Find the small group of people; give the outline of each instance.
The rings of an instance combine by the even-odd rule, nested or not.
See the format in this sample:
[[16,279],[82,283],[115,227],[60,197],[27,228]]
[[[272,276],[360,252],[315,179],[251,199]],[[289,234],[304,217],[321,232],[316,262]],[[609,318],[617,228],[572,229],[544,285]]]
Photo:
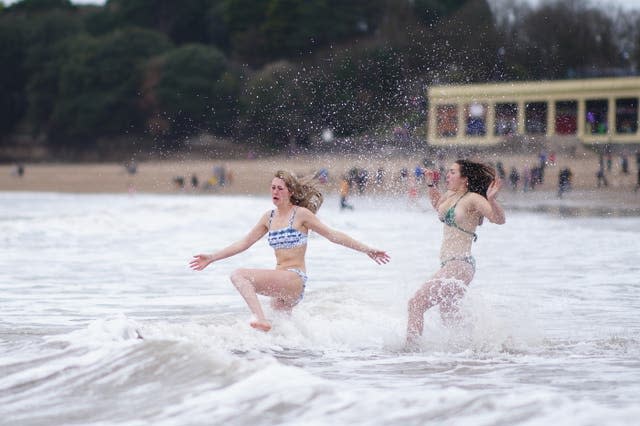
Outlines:
[[517,171],[516,167],[512,167],[509,177],[512,190],[517,190],[519,181],[522,179],[522,190],[526,192],[535,190],[536,186],[544,184],[544,169],[539,166],[533,167],[525,166],[521,174]]
[[[609,178],[613,178],[614,180],[613,186],[617,186],[615,180],[622,178],[626,180],[624,177],[631,174],[629,155],[627,151],[623,151],[619,153],[619,171],[616,176],[614,169],[613,155],[609,147],[606,147],[604,152],[599,153],[598,166],[596,174],[596,184],[598,188],[609,186]],[[636,192],[640,187],[640,148],[635,153],[635,159],[637,174],[635,189]]]
[[[308,278],[306,270],[305,257],[309,232],[313,231],[335,243],[365,254],[378,264],[387,264],[391,259],[386,251],[372,247],[324,224],[316,215],[324,197],[311,183],[301,181],[287,171],[277,171],[271,182],[271,197],[274,207],[261,215],[256,225],[241,239],[213,253],[197,253],[190,262],[190,267],[199,272],[213,263],[245,251],[266,234],[269,245],[273,248],[276,262],[275,269],[239,268],[231,274],[231,281],[245,301],[253,315],[250,326],[267,333],[272,327],[263,310],[258,295],[271,297],[271,307],[277,311],[290,312],[303,299]],[[416,347],[422,331],[425,311],[439,304],[444,321],[454,314],[458,303],[475,274],[475,261],[471,253],[472,243],[477,239],[476,228],[486,219],[495,224],[505,224],[504,210],[496,199],[502,184],[494,169],[484,164],[467,160],[456,160],[446,172],[446,192],[439,191],[433,170],[425,169],[425,181],[431,203],[444,226],[444,233],[440,251],[440,269],[422,285],[408,303],[407,347]]]
[[224,165],[217,165],[212,168],[211,176],[203,182],[196,173],[192,173],[190,177],[186,177],[182,175],[174,176],[172,181],[176,189],[180,191],[184,191],[190,188],[191,191],[204,190],[216,190],[232,184],[233,180],[233,172]]

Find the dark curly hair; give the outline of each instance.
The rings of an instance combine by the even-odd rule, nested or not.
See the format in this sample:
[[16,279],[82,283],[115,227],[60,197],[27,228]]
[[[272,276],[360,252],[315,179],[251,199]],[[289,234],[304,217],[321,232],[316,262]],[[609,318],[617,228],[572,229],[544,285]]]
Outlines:
[[323,194],[309,182],[304,182],[300,180],[291,173],[283,170],[280,170],[275,173],[274,177],[284,180],[286,186],[291,193],[290,200],[292,204],[306,208],[315,213],[318,211],[323,202]]
[[495,180],[496,172],[494,168],[488,165],[464,159],[459,159],[454,162],[459,165],[461,176],[468,179],[468,190],[479,194],[486,198],[487,190],[490,184]]

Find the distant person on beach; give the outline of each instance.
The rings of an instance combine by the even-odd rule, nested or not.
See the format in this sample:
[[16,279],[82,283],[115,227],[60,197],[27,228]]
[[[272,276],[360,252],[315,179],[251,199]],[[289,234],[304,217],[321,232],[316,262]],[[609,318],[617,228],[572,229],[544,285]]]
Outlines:
[[379,167],[376,172],[375,177],[375,185],[381,188],[384,184],[385,175],[386,173],[384,168],[383,167]]
[[125,169],[128,174],[133,176],[134,175],[137,173],[137,163],[134,161],[136,160],[131,160],[129,163],[125,164]]
[[604,164],[604,159],[603,154],[600,154],[599,159],[599,166],[598,170],[596,174],[597,182],[597,186],[599,189],[602,185],[606,187],[608,186],[608,182],[606,178]]
[[351,185],[347,177],[342,177],[339,188],[340,202],[340,206],[341,210],[347,209],[352,210],[354,206],[348,203],[348,197],[350,190]]
[[177,189],[182,191],[185,187],[185,180],[183,176],[176,176],[173,178],[173,182],[176,188]]
[[431,203],[444,225],[444,232],[440,252],[440,268],[415,294],[408,302],[407,348],[414,348],[417,344],[418,338],[422,335],[424,322],[424,313],[435,305],[439,305],[442,318],[446,320],[456,313],[458,303],[475,274],[475,260],[471,253],[471,245],[477,238],[475,231],[485,217],[492,223],[505,224],[505,212],[496,199],[502,184],[494,169],[486,165],[466,160],[457,160],[450,167],[446,176],[446,192],[442,195],[433,181],[433,170],[426,170],[426,182]]
[[23,164],[21,163],[17,163],[14,167],[11,173],[12,176],[16,176],[20,178],[24,176],[25,169]]
[[506,178],[506,171],[505,171],[503,163],[500,161],[499,160],[496,164],[496,171],[498,175],[499,178],[504,181]]
[[520,175],[515,167],[512,167],[509,175],[509,179],[512,190],[516,190],[520,179]]
[[523,177],[523,192],[528,192],[533,187],[532,180],[532,176],[531,169],[527,166],[525,166],[522,173]]
[[386,252],[368,246],[339,231],[332,229],[320,221],[315,214],[322,204],[323,198],[321,193],[311,185],[303,183],[290,173],[285,171],[277,171],[271,183],[271,193],[272,201],[276,208],[265,212],[258,222],[244,238],[212,254],[196,254],[190,264],[191,268],[198,271],[202,270],[212,263],[235,255],[246,250],[268,233],[268,244],[274,249],[276,261],[276,269],[236,269],[231,276],[231,281],[245,300],[254,317],[250,323],[252,327],[265,332],[271,330],[271,324],[266,318],[257,295],[271,296],[271,305],[274,310],[289,312],[302,300],[307,280],[305,260],[308,232],[313,231],[333,242],[366,254],[378,264],[386,264],[390,259]]
[[624,175],[629,174],[629,161],[628,156],[626,152],[622,152],[620,155],[620,163],[621,171]]
[[637,181],[635,190],[636,190],[637,192],[640,187],[640,150],[637,150],[635,154],[636,159],[637,177]]
[[571,170],[567,166],[559,172],[558,181],[558,197],[561,198],[563,194],[571,190],[571,186],[572,174]]

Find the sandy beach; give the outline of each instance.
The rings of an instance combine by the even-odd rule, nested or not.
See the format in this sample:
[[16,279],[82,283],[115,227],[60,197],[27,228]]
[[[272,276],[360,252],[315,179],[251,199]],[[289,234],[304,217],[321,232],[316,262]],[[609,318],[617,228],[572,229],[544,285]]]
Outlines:
[[[421,164],[425,156],[415,155],[398,155],[379,153],[375,156],[348,154],[338,156],[325,154],[303,155],[292,157],[269,157],[253,159],[207,160],[188,160],[142,161],[137,163],[135,173],[129,173],[123,163],[82,163],[78,164],[56,163],[24,163],[24,175],[17,176],[15,164],[0,165],[0,191],[30,191],[86,193],[173,193],[180,192],[210,194],[260,195],[268,193],[268,186],[275,170],[280,169],[290,170],[300,176],[311,176],[324,167],[328,172],[329,178],[322,188],[325,194],[337,193],[339,178],[354,166],[367,170],[372,181],[376,171],[382,167],[385,171],[385,184],[375,189],[370,184],[365,193],[407,194],[407,186],[399,178],[401,169],[406,168],[412,173],[416,166]],[[628,174],[622,173],[619,157],[613,156],[611,172],[607,172],[608,186],[597,188],[596,173],[598,169],[598,156],[591,152],[583,152],[574,156],[558,155],[555,162],[547,164],[544,182],[533,190],[523,194],[521,178],[517,191],[512,191],[506,181],[502,197],[505,201],[522,202],[553,202],[557,205],[558,175],[560,170],[568,166],[572,173],[572,191],[564,195],[565,203],[577,202],[595,207],[611,205],[636,211],[640,209],[640,192],[634,192],[637,176],[637,167],[630,157]],[[489,153],[473,155],[472,159],[491,163],[502,162],[508,178],[509,172],[513,166],[522,174],[525,168],[535,167],[540,163],[537,155],[508,155]],[[224,167],[227,172],[227,183],[223,186],[217,185],[214,173],[215,166]],[[453,157],[440,159],[436,163],[446,165],[453,161]],[[197,176],[198,186],[193,188],[191,181],[192,176]],[[181,177],[185,184],[181,187],[176,180]]]

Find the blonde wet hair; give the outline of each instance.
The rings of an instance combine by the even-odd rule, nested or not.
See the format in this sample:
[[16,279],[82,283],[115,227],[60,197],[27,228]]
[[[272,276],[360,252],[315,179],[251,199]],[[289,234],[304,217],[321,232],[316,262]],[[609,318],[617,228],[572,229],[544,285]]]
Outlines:
[[299,179],[291,173],[283,170],[280,170],[275,173],[274,177],[282,179],[291,194],[290,198],[290,202],[295,205],[307,208],[315,214],[319,209],[323,202],[323,196],[321,192],[311,184],[311,180],[303,181]]

